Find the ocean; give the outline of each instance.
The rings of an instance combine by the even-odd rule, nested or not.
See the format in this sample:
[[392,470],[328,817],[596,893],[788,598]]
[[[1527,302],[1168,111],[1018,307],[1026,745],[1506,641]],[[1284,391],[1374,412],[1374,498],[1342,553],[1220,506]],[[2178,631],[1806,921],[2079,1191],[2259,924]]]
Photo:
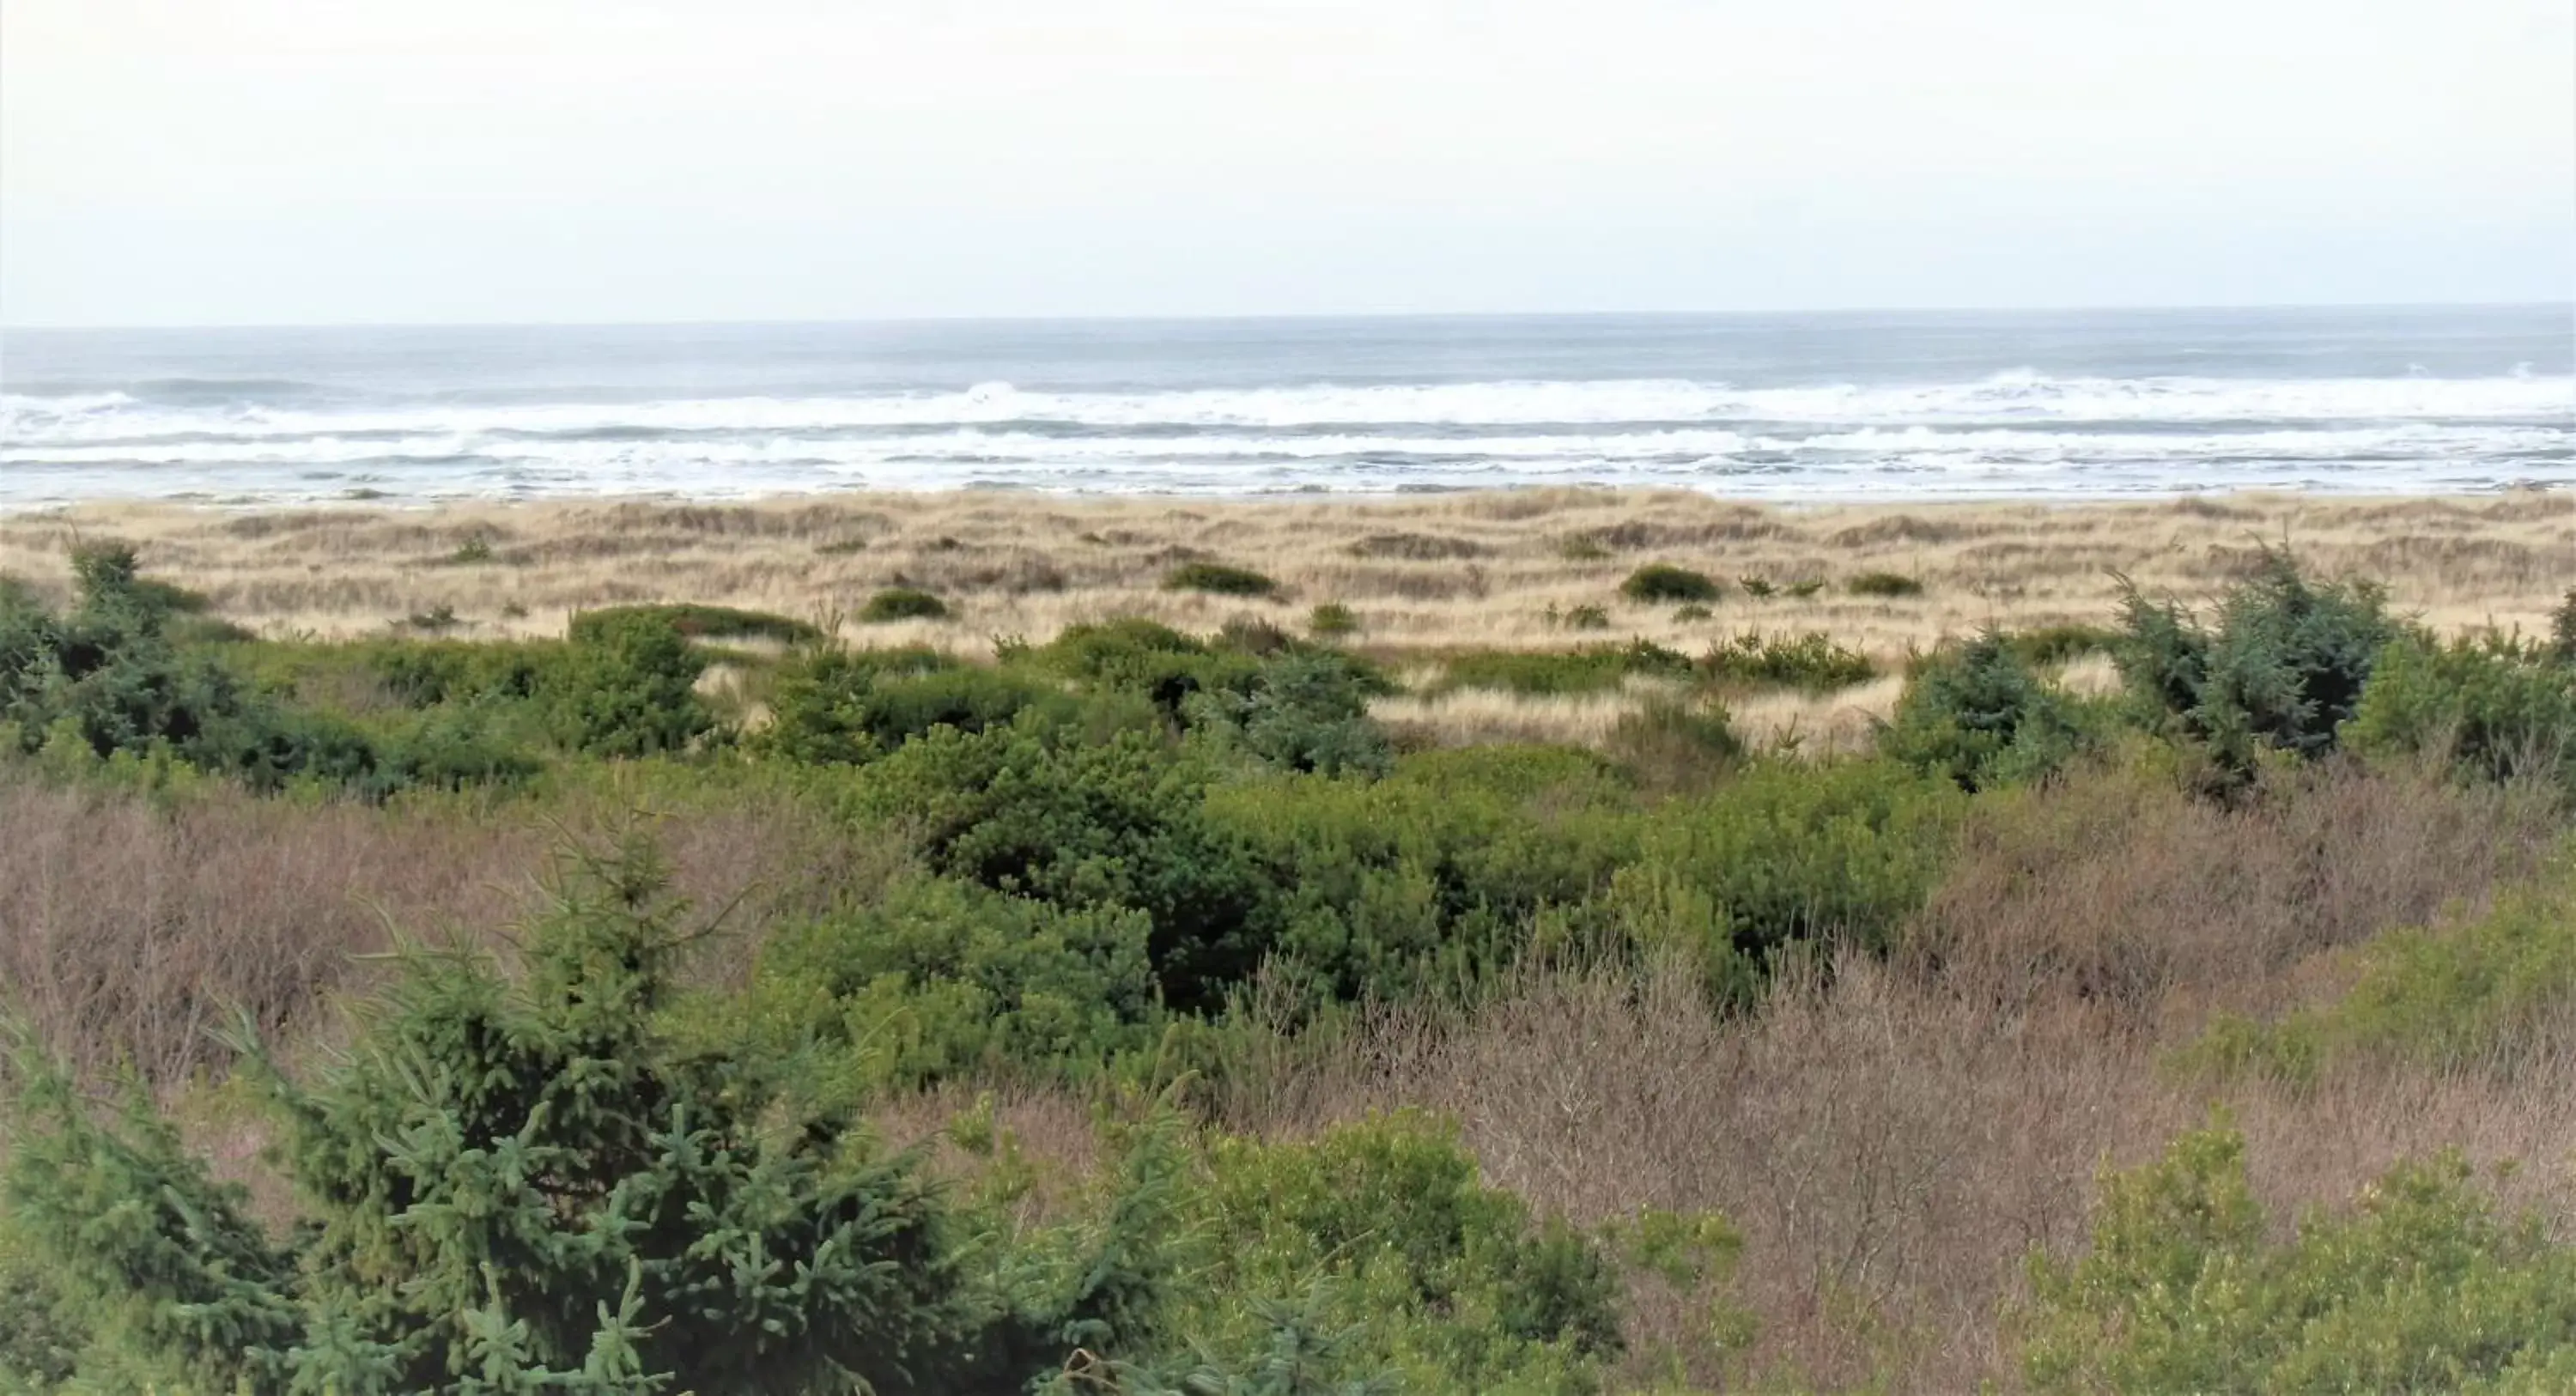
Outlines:
[[353,498],[405,501],[616,494],[733,497],[820,490],[968,488],[1227,495],[1424,491],[1540,484],[1675,487],[1770,501],[1959,497],[2097,498],[2257,488],[2354,493],[2468,492],[2576,482],[2576,319],[2567,305],[2009,313],[1325,318],[627,326],[5,331],[0,334],[0,508],[115,497],[256,504]]

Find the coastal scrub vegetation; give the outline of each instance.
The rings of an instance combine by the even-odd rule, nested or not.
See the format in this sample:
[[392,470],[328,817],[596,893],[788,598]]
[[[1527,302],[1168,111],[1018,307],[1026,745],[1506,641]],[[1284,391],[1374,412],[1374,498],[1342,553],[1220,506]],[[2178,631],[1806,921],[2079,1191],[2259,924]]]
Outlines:
[[[919,642],[868,648],[774,614],[639,604],[576,613],[559,638],[262,639],[181,625],[188,599],[109,544],[80,554],[70,595],[0,586],[0,1391],[1245,1391],[2555,1389],[2576,1373],[2576,1202],[2561,1163],[2576,1152],[2576,965],[2567,877],[2576,668],[2552,641],[2433,635],[2369,587],[2260,551],[2201,609],[2131,587],[2115,617],[1945,640],[1891,675],[1823,630],[1723,639],[1700,658],[1646,639],[1542,651],[1460,647],[1425,668],[1248,611],[1211,630],[1103,616],[970,655]],[[1595,744],[1422,742],[1378,717],[1383,702],[1631,697]],[[1754,747],[1738,714],[1764,702],[1877,682],[1896,697],[1863,751]],[[1393,540],[1358,557],[1455,566],[1456,550]]]

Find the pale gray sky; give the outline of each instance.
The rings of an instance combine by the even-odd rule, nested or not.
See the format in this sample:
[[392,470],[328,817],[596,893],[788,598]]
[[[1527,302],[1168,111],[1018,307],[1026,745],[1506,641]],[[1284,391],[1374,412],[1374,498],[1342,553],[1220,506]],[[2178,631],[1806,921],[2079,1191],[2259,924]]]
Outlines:
[[0,321],[17,325],[753,319],[987,315],[1741,309],[2566,299],[2576,287],[2576,5],[2567,0],[1310,0],[903,0],[9,0],[0,10]]

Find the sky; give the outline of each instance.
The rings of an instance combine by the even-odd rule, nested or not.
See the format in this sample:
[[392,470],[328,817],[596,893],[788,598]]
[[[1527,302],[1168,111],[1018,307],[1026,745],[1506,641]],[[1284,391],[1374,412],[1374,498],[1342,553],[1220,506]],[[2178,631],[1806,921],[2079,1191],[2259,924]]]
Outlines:
[[1312,0],[338,0],[9,0],[0,9],[0,324],[81,325],[602,322],[987,316],[1734,310],[2568,300],[2576,291],[2576,4],[2558,0]]

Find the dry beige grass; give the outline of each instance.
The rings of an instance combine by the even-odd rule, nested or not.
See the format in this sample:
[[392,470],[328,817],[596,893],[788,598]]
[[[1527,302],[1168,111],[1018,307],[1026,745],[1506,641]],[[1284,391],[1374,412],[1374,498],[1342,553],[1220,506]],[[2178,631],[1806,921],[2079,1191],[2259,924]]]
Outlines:
[[[0,570],[59,585],[75,538],[120,537],[140,542],[150,570],[208,594],[219,614],[269,634],[353,635],[445,605],[476,635],[558,633],[575,608],[653,600],[730,604],[819,619],[848,616],[885,585],[925,586],[951,602],[949,620],[843,628],[871,644],[923,642],[971,653],[1008,634],[1040,640],[1077,621],[1141,614],[1200,631],[1247,614],[1299,629],[1311,604],[1339,600],[1360,616],[1359,644],[1386,658],[1475,647],[1546,648],[1641,637],[1691,651],[1734,633],[1824,631],[1883,662],[1988,624],[2018,626],[2107,620],[2123,573],[2153,592],[2203,599],[2237,577],[2260,544],[2289,544],[2317,571],[2382,579],[2399,607],[2446,631],[2488,624],[2536,630],[2576,576],[2576,498],[2530,490],[2475,498],[2376,500],[2257,496],[2129,504],[1934,504],[1768,508],[1679,493],[1532,490],[1388,499],[1270,502],[1068,499],[993,493],[828,496],[739,505],[603,502],[239,512],[180,506],[95,505],[0,518]],[[1380,715],[1433,741],[1599,739],[1636,698],[1529,699],[1466,694],[1389,703]],[[1738,725],[1756,741],[1834,750],[1863,739],[1894,698],[1887,686],[1815,701],[1781,694],[1738,706]],[[1617,584],[1648,560],[1699,568],[1729,586],[1709,619],[1680,621],[1673,608],[1623,603]],[[1259,600],[1164,591],[1159,581],[1176,562],[1205,558],[1255,567],[1283,584],[1280,598]],[[1842,595],[1838,582],[1868,570],[1907,573],[1927,584],[1924,597],[1887,600]],[[1751,598],[1735,583],[1745,577],[1828,582],[1814,598]],[[1549,624],[1550,610],[1601,605],[1611,628],[1574,633]],[[447,560],[470,539],[488,542],[494,561],[458,566]]]
[[[742,605],[802,616],[848,614],[883,585],[920,585],[948,597],[957,612],[948,622],[884,627],[877,634],[971,648],[1003,633],[1041,639],[1074,620],[1137,613],[1204,629],[1246,612],[1294,626],[1313,603],[1337,599],[1359,612],[1363,643],[1401,650],[1507,645],[1541,647],[1636,636],[1681,643],[1749,629],[1820,629],[1881,657],[1981,626],[2103,620],[2122,572],[2153,591],[2205,597],[2238,574],[2259,544],[2289,544],[2318,571],[2384,579],[2399,606],[2438,626],[2537,625],[2576,575],[2576,498],[2536,491],[2457,499],[2366,500],[2266,495],[2134,504],[1908,504],[1900,506],[1758,507],[1689,494],[1554,490],[1315,502],[1092,500],[981,493],[817,497],[744,505],[607,502],[243,512],[172,506],[93,505],[0,518],[0,571],[59,581],[76,536],[135,539],[151,571],[207,593],[223,616],[269,632],[360,633],[444,604],[484,633],[557,633],[573,608],[653,599]],[[1678,622],[1669,608],[1622,604],[1616,585],[1647,560],[1697,567],[1731,586],[1709,621]],[[1922,599],[1750,599],[1732,585],[1740,577],[1843,579],[1873,569],[1916,575],[1928,585]],[[1285,596],[1266,602],[1162,591],[1159,580],[1174,563],[1199,557],[1252,566],[1280,580]],[[1573,635],[1546,624],[1549,605],[1608,607],[1611,631]],[[475,538],[489,542],[495,562],[452,566],[444,560]],[[1598,556],[1568,558],[1578,540]]]

